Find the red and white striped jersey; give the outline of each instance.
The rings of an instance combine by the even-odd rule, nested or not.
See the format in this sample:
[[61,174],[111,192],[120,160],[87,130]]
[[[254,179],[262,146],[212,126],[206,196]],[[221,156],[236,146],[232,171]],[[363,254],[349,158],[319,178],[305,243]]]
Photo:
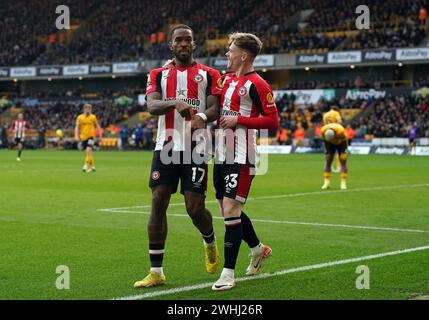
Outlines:
[[[221,79],[218,71],[195,62],[191,65],[186,67],[180,67],[176,65],[172,68],[161,68],[152,70],[148,77],[147,88],[146,95],[156,91],[160,93],[161,97],[164,101],[176,99],[184,101],[193,107],[193,113],[205,112],[207,105],[207,97],[211,95],[221,95]],[[174,109],[159,117],[158,122],[157,141],[155,150],[162,150],[166,142],[173,140],[173,151],[181,151],[185,150],[185,132],[190,134],[190,119],[185,119]]]
[[[277,113],[277,109],[273,95],[272,90],[266,81],[257,72],[253,71],[236,78],[235,73],[228,74],[223,77],[223,86],[220,107],[220,116],[225,116],[229,115],[249,117],[258,117],[261,115],[267,115],[271,113]],[[233,157],[235,163],[256,165],[257,159],[256,141],[257,137],[257,129],[250,129],[242,125],[238,125],[234,130],[218,130],[216,140],[217,144],[216,157],[218,162],[230,162],[229,157]],[[229,139],[232,134],[234,140]]]
[[13,137],[16,138],[24,139],[25,137],[25,132],[28,127],[28,122],[24,120],[15,120],[12,122],[11,129],[13,132]]

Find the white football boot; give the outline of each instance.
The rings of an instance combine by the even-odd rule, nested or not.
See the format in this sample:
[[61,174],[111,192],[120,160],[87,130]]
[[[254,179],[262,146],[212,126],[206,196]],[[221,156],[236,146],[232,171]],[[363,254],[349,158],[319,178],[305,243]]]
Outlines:
[[268,246],[261,244],[261,248],[258,253],[252,254],[251,252],[250,257],[251,257],[249,265],[246,271],[246,275],[250,276],[254,275],[258,272],[262,265],[262,262],[266,259],[272,255],[272,249]]
[[224,269],[221,274],[220,278],[213,284],[212,289],[214,291],[220,291],[229,290],[235,287],[234,270],[227,269],[228,271]]

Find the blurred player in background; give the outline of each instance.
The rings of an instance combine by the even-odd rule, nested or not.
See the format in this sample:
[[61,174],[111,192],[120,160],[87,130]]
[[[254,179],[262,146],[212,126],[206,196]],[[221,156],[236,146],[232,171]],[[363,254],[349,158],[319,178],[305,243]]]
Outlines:
[[410,154],[415,154],[417,138],[418,138],[417,133],[417,128],[416,124],[414,124],[410,126],[408,130],[409,144],[409,150]]
[[24,117],[23,113],[19,113],[16,120],[13,121],[11,127],[11,131],[13,132],[13,136],[14,142],[18,150],[17,161],[20,162],[21,160],[22,151],[24,147],[25,133],[26,129],[28,129],[28,123],[25,119],[24,121]]
[[[335,106],[332,106],[330,110],[323,115],[323,125],[334,123],[342,124],[341,112],[339,107]],[[335,164],[334,161],[332,167],[331,171],[335,173],[341,172],[340,171],[340,162],[338,154],[335,158]]]
[[[212,290],[216,291],[232,289],[235,285],[235,278],[234,271],[242,239],[247,243],[251,251],[250,263],[246,271],[246,275],[255,275],[261,267],[262,262],[272,254],[271,248],[261,243],[248,216],[242,211],[249,193],[254,176],[256,153],[256,137],[258,129],[278,130],[279,121],[277,109],[270,86],[255,72],[253,64],[255,58],[261,52],[262,44],[259,38],[252,34],[244,33],[234,33],[229,37],[228,62],[228,68],[236,72],[225,75],[222,89],[220,118],[218,122],[221,129],[217,132],[222,136],[219,140],[228,139],[228,135],[233,135],[235,142],[217,149],[216,156],[216,162],[213,175],[215,191],[224,219],[225,228],[224,267],[220,277],[212,286]],[[231,161],[227,160],[232,155]]]
[[[193,223],[202,235],[204,246],[204,255],[206,270],[210,274],[215,273],[220,262],[218,249],[214,232],[211,213],[205,208],[205,201],[207,185],[207,162],[196,163],[192,157],[189,164],[184,162],[185,156],[196,152],[195,146],[187,147],[186,140],[190,138],[191,129],[205,128],[207,122],[217,120],[219,112],[219,97],[221,93],[219,72],[196,62],[192,56],[195,49],[194,34],[191,28],[185,25],[177,25],[170,32],[170,47],[175,59],[164,67],[152,70],[149,74],[146,93],[148,109],[151,114],[159,116],[158,123],[157,140],[153,156],[149,186],[152,190],[152,200],[151,213],[148,221],[149,255],[151,267],[148,275],[142,280],[135,283],[134,288],[151,287],[164,284],[166,280],[163,270],[163,261],[167,231],[167,210],[171,197],[177,190],[179,180],[187,212]],[[170,158],[174,154],[180,158],[180,163],[166,163],[161,159]]]
[[99,134],[100,142],[102,138],[101,130],[96,117],[92,112],[92,104],[85,104],[83,108],[83,113],[77,117],[76,121],[75,130],[75,140],[82,143],[82,147],[86,153],[85,162],[83,168],[82,167],[83,172],[87,172],[96,171],[93,155],[93,150],[95,142],[95,129]]
[[348,174],[347,161],[348,151],[347,153],[348,144],[347,139],[345,134],[345,130],[343,126],[337,123],[331,123],[323,126],[321,130],[321,135],[325,145],[325,149],[326,161],[324,173],[324,183],[322,187],[323,190],[330,188],[331,176],[331,168],[333,160],[336,154],[338,154],[341,168],[340,170],[341,174],[341,189],[343,190],[347,189],[347,182]]

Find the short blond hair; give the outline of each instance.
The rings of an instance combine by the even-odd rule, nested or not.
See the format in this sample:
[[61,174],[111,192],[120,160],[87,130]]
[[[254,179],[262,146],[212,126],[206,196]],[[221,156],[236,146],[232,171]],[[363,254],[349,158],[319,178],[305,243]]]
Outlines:
[[262,42],[256,35],[249,33],[244,33],[236,32],[229,35],[229,39],[228,46],[229,46],[234,43],[237,47],[238,47],[249,52],[250,53],[255,57],[261,52],[263,46]]

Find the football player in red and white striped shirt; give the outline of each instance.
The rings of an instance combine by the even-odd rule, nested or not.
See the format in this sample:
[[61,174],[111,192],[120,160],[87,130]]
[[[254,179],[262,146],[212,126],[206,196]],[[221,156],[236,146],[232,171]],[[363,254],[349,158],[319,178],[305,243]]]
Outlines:
[[[175,58],[170,66],[152,70],[149,74],[146,93],[148,109],[151,114],[159,116],[157,140],[152,162],[150,181],[149,185],[152,190],[152,207],[148,223],[149,251],[151,266],[149,275],[141,281],[134,283],[135,288],[156,286],[165,283],[162,265],[164,253],[164,247],[167,234],[167,217],[166,213],[170,200],[171,195],[177,191],[179,180],[187,211],[193,222],[202,235],[204,242],[206,271],[214,274],[220,262],[218,250],[214,233],[211,213],[205,208],[205,196],[207,185],[207,162],[196,163],[192,157],[188,163],[184,160],[197,148],[186,142],[191,140],[192,129],[204,128],[207,121],[213,121],[218,118],[219,110],[219,97],[221,93],[219,72],[196,62],[193,58],[192,53],[195,48],[193,29],[185,25],[177,25],[170,33],[170,47]],[[173,163],[169,162],[175,155],[179,161]]]
[[217,133],[217,142],[216,161],[214,171],[214,184],[216,197],[219,201],[221,211],[224,217],[225,229],[224,267],[219,280],[211,286],[214,291],[231,289],[235,286],[234,271],[242,238],[247,243],[251,251],[251,260],[246,272],[247,275],[255,275],[260,268],[262,261],[271,255],[271,248],[261,243],[258,238],[249,217],[242,211],[248,195],[255,172],[255,166],[257,162],[256,145],[256,135],[258,129],[278,130],[278,113],[270,86],[255,71],[253,65],[254,59],[260,52],[262,48],[262,43],[259,38],[252,34],[244,33],[234,33],[229,36],[228,68],[236,72],[224,76],[220,108],[220,118],[218,123],[221,128]]
[[18,149],[18,153],[17,160],[19,162],[21,161],[21,157],[22,151],[24,146],[25,134],[26,129],[28,129],[28,123],[25,119],[24,121],[24,117],[23,113],[19,113],[16,120],[13,121],[11,125],[10,129],[13,133],[13,137],[15,144],[16,145]]

